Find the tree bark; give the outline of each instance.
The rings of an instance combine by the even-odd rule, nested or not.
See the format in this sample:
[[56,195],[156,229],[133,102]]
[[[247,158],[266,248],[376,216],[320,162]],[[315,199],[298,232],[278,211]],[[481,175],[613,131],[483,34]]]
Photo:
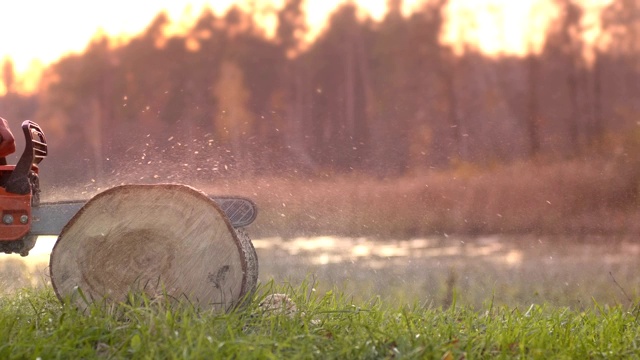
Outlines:
[[602,149],[604,133],[603,116],[602,112],[603,106],[602,79],[602,55],[599,50],[596,50],[593,68],[593,123],[590,136],[592,144],[595,146],[597,151],[601,151]]
[[538,107],[538,83],[539,69],[538,58],[534,53],[530,53],[527,59],[528,69],[528,83],[529,87],[528,94],[527,129],[527,135],[529,140],[530,150],[530,156],[534,157],[540,153],[540,131]]

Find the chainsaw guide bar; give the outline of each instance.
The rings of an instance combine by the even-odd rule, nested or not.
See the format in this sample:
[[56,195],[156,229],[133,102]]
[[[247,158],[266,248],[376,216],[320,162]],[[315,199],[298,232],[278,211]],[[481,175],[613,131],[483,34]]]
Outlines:
[[[86,201],[65,201],[61,202],[54,202],[42,203],[37,207],[32,208],[32,217],[33,217],[30,234],[38,236],[54,235],[58,235],[70,220],[86,203]],[[254,202],[247,198],[231,196],[213,196],[209,195],[209,198],[215,202],[226,215],[234,228],[246,227],[252,223],[257,216],[257,208]]]

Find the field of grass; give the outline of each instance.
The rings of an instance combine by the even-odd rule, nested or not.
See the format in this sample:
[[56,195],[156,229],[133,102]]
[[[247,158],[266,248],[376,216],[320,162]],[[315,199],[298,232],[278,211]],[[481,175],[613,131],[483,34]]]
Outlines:
[[618,159],[590,158],[558,161],[547,163],[525,162],[482,167],[466,164],[451,169],[418,172],[397,178],[382,179],[362,174],[328,174],[309,177],[284,174],[275,178],[252,177],[191,184],[209,193],[240,194],[252,198],[259,205],[260,215],[251,230],[254,237],[278,236],[289,237],[322,235],[361,236],[389,239],[403,239],[439,234],[473,235],[498,234],[592,235],[640,234],[640,166],[632,165]]
[[[446,309],[421,305],[401,306],[375,299],[358,303],[333,290],[320,294],[310,282],[296,286],[263,284],[244,307],[223,315],[195,309],[187,304],[170,304],[132,295],[127,303],[107,306],[94,305],[83,314],[68,304],[59,302],[50,289],[25,290],[0,298],[0,359],[84,359],[99,358],[164,359],[292,359],[296,358],[347,359],[378,359],[405,358],[409,359],[534,358],[541,359],[558,358],[619,358],[640,356],[639,306],[600,306],[597,302],[579,312],[568,308],[533,304],[522,308],[498,307],[487,301],[483,309],[476,310],[454,303]],[[264,306],[265,296],[275,292],[288,294],[296,306],[296,311],[270,310]]]
[[640,160],[630,159],[626,154],[542,161],[527,161],[480,166],[468,163],[460,163],[448,169],[425,169],[397,177],[383,178],[361,173],[325,173],[305,174],[294,172],[269,176],[257,174],[219,174],[218,178],[201,178],[187,174],[166,179],[135,173],[124,179],[111,179],[70,188],[43,185],[43,201],[86,199],[108,188],[125,183],[153,183],[172,182],[190,185],[210,194],[246,196],[254,200],[259,208],[259,215],[250,232],[254,238],[277,236],[288,238],[327,235],[396,239],[448,234],[464,235],[511,234],[576,235],[613,235],[640,234]]

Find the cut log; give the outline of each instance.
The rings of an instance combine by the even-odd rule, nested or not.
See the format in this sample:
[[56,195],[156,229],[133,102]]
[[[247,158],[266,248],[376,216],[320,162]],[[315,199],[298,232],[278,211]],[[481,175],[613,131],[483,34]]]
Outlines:
[[102,192],[87,202],[63,229],[51,253],[50,265],[51,281],[56,294],[61,300],[70,299],[83,309],[92,301],[122,302],[132,292],[143,292],[150,297],[167,296],[171,299],[187,300],[201,309],[229,310],[256,287],[258,273],[257,256],[249,238],[243,231],[234,229],[221,209],[206,195],[188,186],[169,184],[155,185],[123,185]]

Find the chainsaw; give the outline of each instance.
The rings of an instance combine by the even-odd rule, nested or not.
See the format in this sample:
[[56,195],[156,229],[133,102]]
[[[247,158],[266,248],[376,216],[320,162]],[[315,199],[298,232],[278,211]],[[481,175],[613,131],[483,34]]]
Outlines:
[[[37,236],[58,235],[63,228],[85,203],[85,201],[75,201],[40,203],[39,164],[49,154],[45,134],[37,123],[27,120],[22,123],[22,130],[25,136],[25,149],[16,165],[6,165],[6,159],[0,160],[4,165],[0,165],[0,209],[1,213],[0,236],[0,251],[7,253],[16,253],[26,257],[35,244]],[[257,215],[256,205],[249,199],[240,197],[218,196],[211,196],[211,199],[217,203],[228,218],[234,228],[246,227],[253,222]]]
[[91,299],[104,298],[123,298],[133,284],[145,279],[146,292],[151,281],[165,290],[169,289],[175,297],[191,294],[192,303],[204,304],[227,309],[255,287],[257,280],[257,256],[244,228],[253,222],[257,215],[257,208],[254,202],[244,197],[208,195],[186,185],[170,184],[142,185],[121,185],[103,192],[86,201],[40,202],[39,165],[48,154],[48,147],[45,135],[39,125],[26,119],[21,125],[25,138],[25,148],[16,165],[7,165],[6,158],[0,158],[0,251],[27,256],[40,236],[51,235],[58,236],[50,261],[51,281],[60,300],[82,287]]

